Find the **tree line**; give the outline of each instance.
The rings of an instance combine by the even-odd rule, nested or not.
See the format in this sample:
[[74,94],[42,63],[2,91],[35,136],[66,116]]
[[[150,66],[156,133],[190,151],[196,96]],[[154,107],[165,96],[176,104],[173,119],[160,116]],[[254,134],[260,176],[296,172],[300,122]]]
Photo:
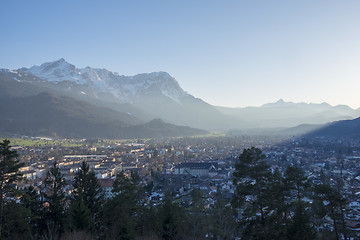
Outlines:
[[17,158],[17,153],[11,150],[9,140],[4,140],[0,145],[0,239],[157,239],[270,239],[350,239],[352,233],[347,229],[344,216],[346,201],[341,193],[342,187],[339,179],[337,187],[328,183],[325,176],[322,184],[313,185],[300,168],[288,167],[285,172],[271,169],[265,162],[265,157],[258,148],[245,149],[240,156],[233,177],[233,181],[236,188],[232,201],[226,200],[222,195],[220,190],[216,193],[214,205],[210,206],[201,190],[196,188],[190,192],[191,204],[184,206],[171,192],[166,193],[162,201],[156,204],[148,200],[148,195],[152,188],[141,186],[139,175],[134,170],[129,177],[122,172],[117,175],[112,189],[113,197],[105,200],[103,191],[95,175],[86,162],[82,162],[74,177],[70,194],[56,161],[48,171],[40,191],[31,186],[21,190],[16,188],[16,182],[21,180],[19,170],[23,165]]
[[236,166],[236,171],[233,178],[236,189],[232,204],[238,215],[240,232],[243,239],[301,239],[305,240],[316,239],[348,239],[356,237],[355,233],[349,231],[345,220],[346,210],[346,199],[343,192],[343,182],[341,177],[330,176],[333,178],[321,174],[321,183],[314,184],[305,176],[303,171],[299,167],[289,166],[283,173],[276,169],[271,169],[264,160],[265,156],[260,149],[252,147],[243,151],[239,158],[239,162]]

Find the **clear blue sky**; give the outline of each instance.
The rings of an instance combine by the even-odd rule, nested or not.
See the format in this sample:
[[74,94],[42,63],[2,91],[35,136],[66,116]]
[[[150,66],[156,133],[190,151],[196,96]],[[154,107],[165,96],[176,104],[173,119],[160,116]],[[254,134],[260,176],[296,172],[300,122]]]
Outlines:
[[80,68],[88,66],[107,69],[127,76],[145,72],[166,71],[176,78],[184,90],[214,105],[229,106],[256,106],[282,98],[286,101],[343,104],[356,108],[360,107],[360,1],[303,0],[299,1],[239,0],[234,1],[196,0],[167,1],[145,0],[112,1],[70,0],[54,1],[2,0],[1,4],[0,25],[0,67],[13,69],[35,65],[63,58]]

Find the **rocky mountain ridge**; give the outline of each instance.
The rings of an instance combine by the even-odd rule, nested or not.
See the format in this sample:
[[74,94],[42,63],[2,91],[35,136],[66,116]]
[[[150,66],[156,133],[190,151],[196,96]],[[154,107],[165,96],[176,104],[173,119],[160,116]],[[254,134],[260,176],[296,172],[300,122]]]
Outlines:
[[176,79],[165,72],[144,73],[133,76],[125,76],[108,70],[88,67],[78,68],[62,59],[27,68],[21,68],[16,70],[0,69],[0,95],[11,97],[25,97],[32,96],[45,92],[61,97],[66,96],[78,101],[82,101],[99,107],[113,110],[125,114],[124,116],[131,116],[143,123],[159,118],[171,124],[211,130],[249,129],[280,128],[294,127],[303,124],[323,124],[334,121],[346,119],[352,119],[360,116],[360,109],[354,110],[345,105],[333,106],[326,103],[316,104],[286,102],[282,99],[276,102],[265,104],[260,107],[230,108],[213,106],[200,99],[193,96],[182,89]]
[[[126,76],[117,74],[106,69],[101,69],[88,67],[79,69],[62,58],[56,61],[45,63],[39,66],[34,66],[28,69],[24,68],[20,69],[19,70],[45,80],[56,83],[67,81],[82,85],[87,85],[100,92],[106,92],[112,94],[121,101],[130,103],[134,102],[134,99],[150,88],[155,89],[176,102],[180,104],[183,97],[189,96],[180,86],[177,81],[166,72],[155,72],[147,74],[140,74],[133,76]],[[87,94],[86,92],[82,92],[82,94]]]

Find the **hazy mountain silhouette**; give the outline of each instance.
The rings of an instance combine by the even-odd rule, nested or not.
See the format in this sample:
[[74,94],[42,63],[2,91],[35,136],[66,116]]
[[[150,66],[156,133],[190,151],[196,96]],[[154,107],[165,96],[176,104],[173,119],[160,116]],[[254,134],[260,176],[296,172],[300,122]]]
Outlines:
[[80,101],[102,108],[111,109],[126,116],[132,116],[140,122],[147,122],[158,117],[169,123],[178,125],[211,130],[247,129],[284,128],[293,127],[303,124],[322,124],[333,121],[347,119],[352,119],[360,115],[360,110],[354,110],[345,105],[333,106],[326,103],[318,104],[294,103],[281,100],[258,107],[230,108],[213,106],[200,99],[193,96],[182,89],[176,79],[165,72],[157,72],[140,74],[133,76],[124,76],[107,70],[88,67],[80,69],[60,58],[59,60],[42,64],[37,66],[15,70],[0,69],[0,96],[17,97],[26,97],[33,96],[42,92],[47,92],[59,97],[67,96]]
[[248,127],[253,128],[295,127],[302,124],[323,124],[329,122],[338,120],[351,119],[359,116],[359,114],[356,110],[344,105],[332,106],[326,103],[318,104],[314,104],[286,102],[281,99],[278,102],[265,104],[260,107],[231,108],[217,107],[222,113],[232,116],[240,120],[248,123]]
[[37,136],[41,135],[46,136],[55,136],[71,138],[91,138],[95,137],[102,138],[142,138],[166,136],[189,136],[201,134],[206,134],[206,131],[184,127],[180,127],[162,122],[158,122],[158,126],[153,126],[151,122],[147,124],[128,114],[97,106],[68,97],[60,97],[47,93],[41,93],[37,95],[25,97],[10,97],[2,96],[0,99],[0,132],[5,133]]
[[306,137],[341,137],[339,138],[348,137],[360,137],[360,118],[355,118],[357,119],[349,120],[345,120],[329,123],[318,129],[307,134]]

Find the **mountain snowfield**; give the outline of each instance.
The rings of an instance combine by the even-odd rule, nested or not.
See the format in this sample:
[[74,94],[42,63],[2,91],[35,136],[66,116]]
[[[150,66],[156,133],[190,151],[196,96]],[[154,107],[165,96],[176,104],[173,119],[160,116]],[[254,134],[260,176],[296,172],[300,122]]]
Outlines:
[[[155,72],[148,74],[140,74],[133,76],[124,76],[107,70],[88,67],[81,69],[76,68],[75,66],[67,62],[62,58],[53,62],[45,63],[39,66],[34,66],[29,69],[24,69],[23,71],[34,75],[42,79],[55,83],[66,81],[70,81],[82,85],[87,85],[98,91],[110,93],[123,102],[133,103],[137,96],[150,88],[157,88],[163,95],[168,97],[181,105],[181,100],[189,94],[182,90],[177,81],[166,72]],[[87,94],[83,90],[82,94]]]

